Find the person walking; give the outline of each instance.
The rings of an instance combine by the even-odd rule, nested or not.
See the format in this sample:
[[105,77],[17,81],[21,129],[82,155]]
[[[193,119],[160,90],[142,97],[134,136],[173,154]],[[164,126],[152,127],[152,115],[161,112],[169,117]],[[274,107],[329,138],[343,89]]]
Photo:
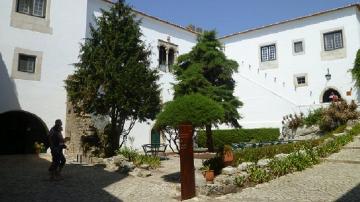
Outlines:
[[49,133],[49,139],[52,158],[52,162],[50,168],[49,166],[50,178],[52,180],[57,180],[62,178],[61,175],[61,171],[64,166],[66,162],[65,156],[64,155],[62,150],[66,148],[65,141],[61,133],[63,129],[62,127],[62,123],[60,119],[55,120],[55,124],[51,129]]

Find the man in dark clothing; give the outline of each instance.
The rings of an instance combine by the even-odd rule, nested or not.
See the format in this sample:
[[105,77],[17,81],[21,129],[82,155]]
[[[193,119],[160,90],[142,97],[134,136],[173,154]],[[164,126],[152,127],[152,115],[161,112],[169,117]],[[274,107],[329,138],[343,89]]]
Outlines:
[[50,146],[52,157],[52,163],[49,169],[50,174],[50,178],[51,180],[56,179],[60,179],[61,177],[60,175],[61,171],[65,164],[66,160],[63,154],[62,149],[66,148],[65,144],[64,139],[61,133],[62,129],[62,123],[59,119],[55,121],[55,126],[52,127],[49,133],[49,138]]

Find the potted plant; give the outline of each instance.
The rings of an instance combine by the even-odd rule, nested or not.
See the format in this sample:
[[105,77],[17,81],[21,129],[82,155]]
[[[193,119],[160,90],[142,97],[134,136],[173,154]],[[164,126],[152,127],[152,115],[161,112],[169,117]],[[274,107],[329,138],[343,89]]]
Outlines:
[[46,152],[45,149],[45,147],[43,143],[38,143],[37,140],[34,144],[35,153],[37,154]]
[[204,176],[207,182],[213,182],[214,178],[214,170],[211,170],[209,165],[206,165],[201,168],[203,176]]
[[227,166],[231,165],[233,161],[234,157],[232,149],[232,147],[228,145],[225,145],[223,149],[223,157],[224,165]]

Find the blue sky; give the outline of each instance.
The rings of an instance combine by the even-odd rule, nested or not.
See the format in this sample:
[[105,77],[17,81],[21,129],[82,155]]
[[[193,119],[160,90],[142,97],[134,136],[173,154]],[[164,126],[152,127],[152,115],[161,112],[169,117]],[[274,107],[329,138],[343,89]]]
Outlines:
[[353,3],[358,3],[360,0],[176,0],[125,0],[135,9],[174,23],[180,25],[185,26],[192,24],[207,29],[216,29],[220,37],[221,36],[268,24],[306,15],[321,11],[343,6]]

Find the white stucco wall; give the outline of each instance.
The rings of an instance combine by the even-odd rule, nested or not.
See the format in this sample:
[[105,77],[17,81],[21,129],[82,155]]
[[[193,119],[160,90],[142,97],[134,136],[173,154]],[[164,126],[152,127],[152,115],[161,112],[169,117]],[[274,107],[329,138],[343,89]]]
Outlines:
[[[178,45],[178,55],[180,55],[189,52],[196,43],[197,36],[193,33],[166,23],[159,21],[147,16],[138,13],[136,17],[141,21],[140,28],[143,35],[142,38],[148,47],[150,47],[151,53],[150,59],[151,61],[150,68],[157,69],[158,65],[159,52],[158,49],[158,40],[167,41],[169,37],[171,43]],[[140,149],[141,145],[150,143],[151,139],[151,132],[154,122],[149,120],[149,122],[140,123],[136,123],[129,136],[134,137],[134,142],[133,146]],[[164,103],[173,99],[173,91],[171,83],[175,82],[172,74],[159,71],[160,78],[158,82],[161,88],[161,98]],[[106,9],[112,5],[101,0],[90,0],[88,6],[88,23],[94,23],[94,17],[101,15],[100,8]],[[89,29],[87,29],[87,36],[89,36]],[[126,145],[131,146],[129,140]]]
[[[60,0],[62,1],[51,0],[50,17],[50,26],[52,29],[52,33],[42,33],[25,29],[21,29],[10,26],[12,5],[14,0],[2,0],[0,3],[0,53],[1,82],[0,109],[0,113],[12,110],[24,110],[39,116],[50,128],[54,123],[55,119],[60,118],[65,124],[66,104],[66,93],[64,87],[64,81],[73,70],[72,64],[77,61],[77,57],[79,52],[79,42],[85,37],[86,23],[86,18],[81,16],[86,16],[86,9],[87,1]],[[33,51],[39,51],[43,53],[41,69],[41,77],[40,81],[33,81],[18,79],[10,79],[11,74],[15,47],[32,50]]]
[[[261,127],[273,122],[270,126],[279,126],[281,119],[285,114],[295,112],[301,110],[307,112],[309,107],[311,108],[318,105],[321,101],[321,93],[328,87],[335,87],[340,92],[341,96],[347,100],[357,99],[357,94],[353,87],[352,96],[346,96],[346,91],[349,91],[353,86],[351,74],[348,70],[352,68],[356,52],[359,47],[359,23],[356,13],[358,13],[356,6],[332,12],[294,21],[225,38],[221,40],[225,45],[225,52],[228,57],[237,61],[240,64],[239,73],[234,77],[237,82],[236,93],[244,103],[244,105],[240,112],[244,117],[240,122],[245,127]],[[343,29],[344,43],[344,47],[346,50],[346,57],[341,59],[327,60],[322,60],[321,56],[322,42],[322,31],[338,28]],[[268,43],[276,43],[278,68],[270,69],[261,69],[259,51],[261,45]],[[294,74],[308,73],[308,86],[295,88],[294,81]],[[305,54],[293,56],[293,40],[302,39],[305,44]],[[329,82],[324,78],[328,67],[332,77]],[[255,89],[250,86],[259,86]]]

